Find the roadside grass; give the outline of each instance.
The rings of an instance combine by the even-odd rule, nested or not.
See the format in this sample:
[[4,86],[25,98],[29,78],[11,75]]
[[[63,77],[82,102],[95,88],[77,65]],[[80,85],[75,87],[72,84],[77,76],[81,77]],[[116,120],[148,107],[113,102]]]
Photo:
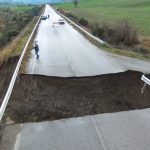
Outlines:
[[8,59],[16,56],[20,56],[29,36],[33,29],[33,27],[34,27],[37,20],[37,18],[34,18],[21,32],[11,43],[2,50],[0,52],[0,66],[1,66],[6,62],[7,62]]
[[[107,44],[101,44],[92,38],[87,35],[82,31],[75,26],[73,24],[73,27],[86,37],[87,41],[88,40],[93,44],[99,48],[108,52],[111,53],[123,56],[131,57],[132,58],[136,58],[142,60],[150,61],[150,49],[148,53],[144,54],[141,53],[140,48],[143,46],[141,44],[141,47],[140,46],[138,51],[138,49],[135,51],[136,50],[132,51],[131,50],[126,48],[122,49],[115,48],[112,46],[106,43]],[[147,38],[145,39],[144,37],[145,42],[147,42]]]
[[150,61],[150,59],[149,59],[141,54],[133,51],[127,50],[122,50],[114,48],[111,48],[100,45],[99,48],[101,48],[106,51],[111,53],[119,55],[124,56],[135,58],[142,60],[145,60]]
[[77,8],[74,7],[73,3],[67,3],[60,5],[56,5],[56,7],[64,9],[70,12],[74,15],[80,18],[84,18],[90,21],[91,22],[97,22],[101,24],[104,23],[113,23],[120,20],[126,19],[132,22],[138,29],[142,34],[146,35],[150,35],[150,27],[149,29],[150,21],[150,1],[148,0],[114,0],[116,1],[108,0],[81,0]]

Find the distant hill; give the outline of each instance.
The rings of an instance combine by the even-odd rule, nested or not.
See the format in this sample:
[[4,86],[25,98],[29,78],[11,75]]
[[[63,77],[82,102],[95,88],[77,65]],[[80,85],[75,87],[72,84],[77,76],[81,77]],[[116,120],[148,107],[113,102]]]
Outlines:
[[11,0],[0,0],[0,3],[13,3],[13,1]]
[[3,3],[7,4],[18,3],[25,3],[32,4],[35,3],[33,4],[37,3],[35,4],[40,3],[63,3],[70,2],[73,0],[0,0],[1,5],[2,3],[5,4]]

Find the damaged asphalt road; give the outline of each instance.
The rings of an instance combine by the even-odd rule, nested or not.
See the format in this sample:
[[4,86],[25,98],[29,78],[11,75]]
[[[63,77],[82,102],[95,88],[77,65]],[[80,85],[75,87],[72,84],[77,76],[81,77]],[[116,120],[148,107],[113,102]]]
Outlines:
[[147,87],[144,93],[145,94],[141,94],[141,90],[143,83],[140,79],[142,74],[138,72],[128,71],[128,72],[113,74],[97,76],[93,77],[75,78],[64,78],[52,77],[29,75],[20,75],[20,77],[16,84],[9,103],[6,112],[5,118],[10,118],[16,123],[33,122],[40,121],[61,119],[73,117],[77,117],[96,114],[104,113],[108,113],[122,111],[147,108],[150,107],[150,87]]

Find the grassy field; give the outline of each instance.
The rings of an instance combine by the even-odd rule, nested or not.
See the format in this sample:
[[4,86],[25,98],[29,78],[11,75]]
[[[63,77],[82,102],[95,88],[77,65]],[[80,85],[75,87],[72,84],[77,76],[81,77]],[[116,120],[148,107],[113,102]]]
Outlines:
[[30,11],[37,6],[35,5],[18,5],[14,4],[10,5],[12,4],[7,4],[3,3],[5,4],[0,4],[0,8],[9,8],[13,10],[21,12],[24,11]]
[[35,6],[29,5],[25,5],[23,6],[17,6],[13,8],[17,11],[28,11],[32,10]]
[[150,26],[149,28],[150,22],[150,0],[80,0],[80,2],[77,8],[76,9],[72,3],[58,5],[55,7],[62,8],[69,11],[73,14],[79,17],[83,17],[90,21],[91,22],[108,23],[112,23],[120,20],[127,19],[131,21],[138,29],[140,32],[141,33],[145,35],[150,35]]

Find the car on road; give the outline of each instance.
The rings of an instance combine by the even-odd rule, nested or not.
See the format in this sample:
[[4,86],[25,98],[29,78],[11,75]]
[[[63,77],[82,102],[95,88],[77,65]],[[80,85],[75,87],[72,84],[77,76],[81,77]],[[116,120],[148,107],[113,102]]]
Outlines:
[[64,25],[65,24],[65,20],[63,19],[59,19],[58,22],[60,25]]
[[42,15],[41,20],[46,20],[47,18],[47,16],[43,16]]

